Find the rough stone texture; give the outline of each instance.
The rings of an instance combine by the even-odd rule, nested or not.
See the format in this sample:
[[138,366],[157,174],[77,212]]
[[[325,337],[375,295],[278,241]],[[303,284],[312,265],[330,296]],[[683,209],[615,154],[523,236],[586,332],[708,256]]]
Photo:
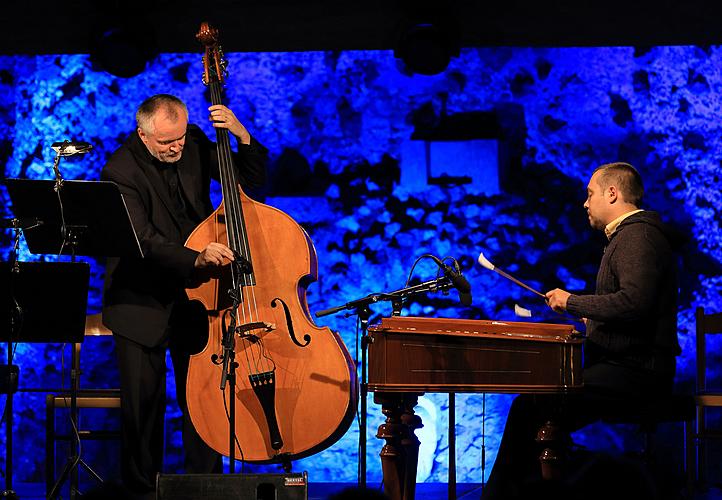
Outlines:
[[[465,49],[441,75],[431,77],[402,75],[390,51],[229,54],[227,101],[245,124],[271,151],[271,185],[255,195],[289,213],[308,231],[318,251],[320,280],[308,291],[311,312],[373,293],[401,288],[415,259],[425,253],[457,257],[473,287],[474,306],[462,309],[455,294],[428,296],[407,305],[405,314],[512,320],[515,302],[532,310],[536,321],[569,321],[548,311],[533,295],[474,264],[481,249],[493,263],[537,288],[591,289],[604,240],[589,229],[582,207],[587,179],[595,165],[614,160],[629,161],[640,169],[647,186],[646,208],[657,210],[689,237],[680,259],[682,273],[679,335],[685,352],[679,359],[679,385],[690,387],[694,357],[694,307],[722,310],[720,268],[722,253],[719,115],[722,98],[722,48],[662,47],[641,51],[629,48],[538,49]],[[0,57],[0,155],[7,177],[52,178],[50,143],[67,138],[94,143],[92,153],[60,162],[66,179],[95,179],[107,157],[133,128],[134,108],[147,96],[161,91],[176,94],[188,103],[191,119],[213,134],[206,117],[207,95],[200,82],[201,70],[197,54],[165,54],[139,76],[120,80],[92,67],[86,56]],[[420,191],[400,186],[401,148],[416,129],[434,128],[447,116],[478,111],[495,113],[510,149],[501,161],[507,176],[502,195],[486,196],[466,186],[430,186]],[[458,481],[479,483],[482,441],[486,448],[486,474],[491,468],[511,397],[488,394],[484,415],[481,394],[457,399]],[[16,476],[18,481],[40,481],[43,473],[43,398],[24,393],[16,397]],[[425,424],[419,481],[446,481],[448,469],[447,396],[427,394],[424,405]],[[358,428],[355,424],[343,439],[328,450],[294,465],[296,470],[308,470],[312,481],[356,481]],[[67,385],[69,355],[66,348],[63,371],[59,346],[20,344],[16,356],[22,387],[58,386],[63,372]],[[111,342],[99,349],[84,349],[83,360],[86,368],[84,386],[116,384]],[[586,446],[619,451],[629,442],[629,429],[591,430],[575,437]],[[370,397],[367,456],[370,482],[381,479],[375,431],[382,419]],[[167,470],[180,470],[178,410],[168,412]],[[354,319],[335,316],[317,321],[341,332],[353,356],[359,357]],[[102,265],[94,263],[89,313],[99,309]],[[107,450],[83,455],[89,463],[115,464]],[[423,259],[413,274],[419,279],[434,277],[435,267]],[[389,305],[374,306],[373,322],[390,313]],[[9,256],[10,233],[2,233],[2,258]],[[7,217],[10,203],[4,190],[0,192]],[[22,248],[21,259],[38,259]],[[101,425],[110,416],[93,418]],[[468,175],[485,175],[470,168]]]

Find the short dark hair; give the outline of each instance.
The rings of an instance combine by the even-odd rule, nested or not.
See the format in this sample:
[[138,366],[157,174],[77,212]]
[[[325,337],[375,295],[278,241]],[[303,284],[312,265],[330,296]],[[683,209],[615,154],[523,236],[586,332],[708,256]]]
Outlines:
[[136,117],[137,127],[147,133],[153,133],[152,119],[158,111],[162,110],[173,120],[178,120],[178,108],[183,109],[187,120],[188,114],[187,108],[184,102],[175,96],[168,94],[158,94],[148,98],[141,103],[136,113]]
[[615,162],[602,165],[595,169],[594,173],[601,172],[598,178],[598,183],[603,189],[613,184],[617,187],[622,194],[625,201],[639,207],[644,194],[644,189],[642,179],[639,173],[632,165],[622,162]]

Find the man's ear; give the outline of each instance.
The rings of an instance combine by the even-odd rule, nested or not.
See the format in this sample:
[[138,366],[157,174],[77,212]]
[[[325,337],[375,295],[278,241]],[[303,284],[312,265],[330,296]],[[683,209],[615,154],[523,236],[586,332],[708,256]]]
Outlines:
[[140,127],[138,127],[137,130],[137,132],[142,141],[142,142],[146,143],[147,141],[147,137],[146,135]]
[[619,193],[615,185],[610,185],[607,189],[607,196],[608,198],[610,203],[616,203],[619,199]]

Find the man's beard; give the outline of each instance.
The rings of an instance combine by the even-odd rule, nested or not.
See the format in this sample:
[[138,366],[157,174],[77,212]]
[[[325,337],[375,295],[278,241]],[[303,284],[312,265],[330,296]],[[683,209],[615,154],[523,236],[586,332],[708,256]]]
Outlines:
[[162,156],[157,152],[149,149],[151,153],[151,155],[159,161],[163,163],[175,163],[179,161],[182,155],[182,150],[170,157],[167,153]]
[[593,217],[588,214],[588,219],[591,227],[596,230],[600,230],[605,229],[606,225],[601,223],[599,220]]

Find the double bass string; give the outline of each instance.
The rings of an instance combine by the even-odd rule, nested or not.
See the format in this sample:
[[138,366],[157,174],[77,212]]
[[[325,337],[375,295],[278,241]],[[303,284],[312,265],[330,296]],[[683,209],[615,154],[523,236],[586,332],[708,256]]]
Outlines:
[[[225,187],[224,199],[226,204],[226,211],[239,217],[226,217],[226,224],[229,246],[246,258],[251,261],[250,251],[242,219],[243,215],[241,202],[238,190],[238,181],[236,173],[232,167],[233,163],[230,151],[230,140],[227,129],[216,129],[219,145],[217,149],[219,157],[219,171]],[[253,282],[250,275],[244,273],[239,277],[236,269],[232,267],[234,288],[242,294],[241,309],[243,323],[254,321],[254,316],[260,321]],[[258,356],[249,353],[253,347],[252,343],[241,337],[249,373],[253,372],[250,365],[254,365],[256,372],[260,372],[259,363],[263,363],[264,354],[260,340]],[[214,82],[210,87],[213,105],[222,103],[220,82]],[[247,292],[251,300],[244,300]],[[243,283],[240,287],[238,286],[241,279]]]
[[[219,171],[222,181],[223,198],[226,206],[226,216],[225,220],[228,244],[235,251],[240,253],[242,249],[239,238],[240,228],[236,226],[239,222],[236,217],[231,216],[239,213],[239,202],[237,194],[236,179],[230,161],[230,145],[227,129],[216,129],[218,144],[217,148],[219,165]],[[233,285],[236,291],[245,296],[245,290],[249,285],[247,276],[239,276],[236,268],[232,266]],[[215,82],[210,85],[212,104],[221,104],[220,82]],[[252,311],[248,302],[245,298],[241,303],[242,322],[246,323],[248,319],[252,319]],[[249,371],[251,371],[251,360],[249,356],[248,349],[244,349]],[[246,317],[246,307],[249,307],[248,314],[249,318]],[[234,312],[238,319],[238,311]],[[239,282],[243,278],[243,285]],[[242,340],[245,348],[245,339]]]
[[[237,229],[235,225],[235,218],[228,216],[229,212],[234,214],[234,207],[235,201],[232,195],[234,183],[233,172],[228,166],[229,165],[226,153],[229,149],[228,135],[226,129],[220,129],[216,129],[218,163],[224,202],[226,215],[225,219],[225,223],[227,235],[227,243],[234,251],[238,250]],[[220,93],[220,82],[211,82],[209,86],[212,104],[217,104],[221,102]],[[239,277],[236,270],[232,265],[231,269],[233,288],[239,290]],[[245,309],[243,312],[243,319],[245,322]],[[236,316],[239,311],[235,311]],[[250,365],[250,360],[246,360]]]

